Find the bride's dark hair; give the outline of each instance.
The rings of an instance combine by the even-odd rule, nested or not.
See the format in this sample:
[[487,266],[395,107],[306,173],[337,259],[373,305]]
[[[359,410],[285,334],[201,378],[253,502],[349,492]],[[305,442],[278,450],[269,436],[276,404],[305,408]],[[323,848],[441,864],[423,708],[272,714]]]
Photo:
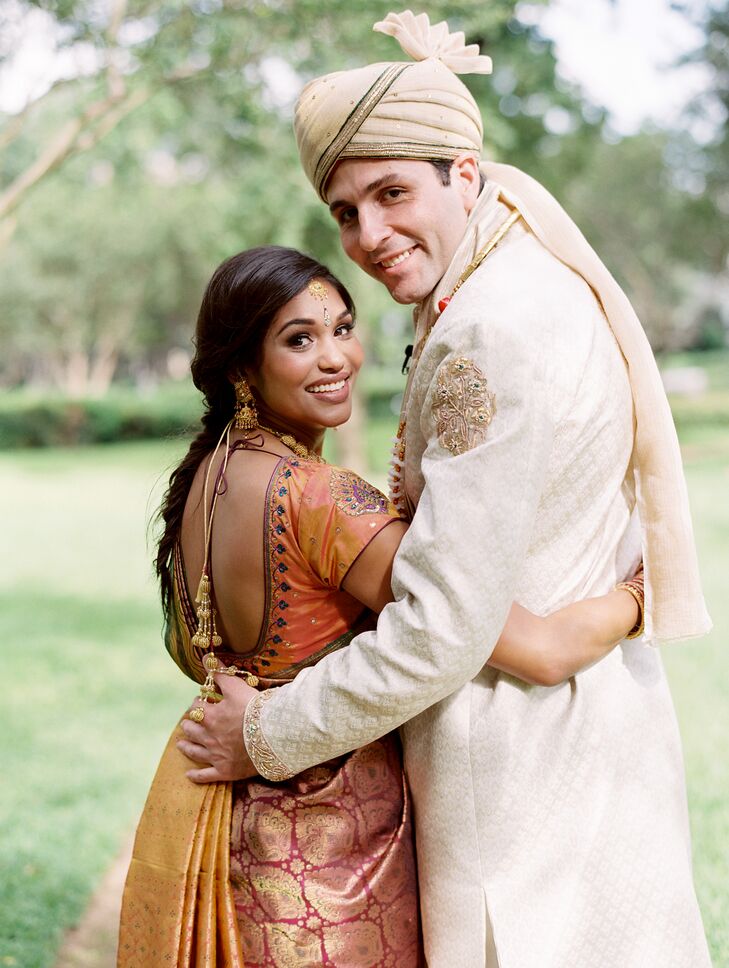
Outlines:
[[242,373],[244,367],[254,368],[260,364],[263,340],[274,317],[285,304],[300,293],[313,279],[323,279],[337,289],[346,307],[354,314],[354,306],[350,295],[341,282],[323,265],[296,250],[278,246],[263,246],[244,251],[223,262],[215,271],[205,290],[197,321],[194,357],[191,364],[193,383],[203,393],[205,410],[201,418],[201,427],[186,455],[172,473],[158,515],[163,524],[155,561],[164,610],[169,607],[172,589],[171,556],[179,534],[187,495],[200,462],[214,447],[234,411],[235,395],[230,378]]

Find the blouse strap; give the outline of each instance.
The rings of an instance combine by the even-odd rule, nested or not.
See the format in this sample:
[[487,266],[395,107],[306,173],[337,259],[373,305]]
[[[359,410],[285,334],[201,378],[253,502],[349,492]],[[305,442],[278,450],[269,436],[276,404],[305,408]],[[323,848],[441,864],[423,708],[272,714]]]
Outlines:
[[[209,459],[204,481],[203,498],[204,549],[202,570],[195,598],[197,621],[197,628],[192,638],[192,645],[202,650],[210,649],[212,651],[222,645],[222,639],[216,629],[216,612],[213,601],[211,546],[213,520],[219,497],[227,491],[226,473],[230,456],[237,450],[256,448],[260,452],[264,452],[278,458],[279,462],[285,458],[264,449],[265,440],[261,434],[252,437],[244,438],[231,445],[230,436],[235,418],[232,418],[223,430]],[[210,481],[216,456],[225,439],[225,454],[221,465],[216,474],[212,500],[208,500]],[[211,667],[206,666],[209,675],[204,688],[212,688]]]

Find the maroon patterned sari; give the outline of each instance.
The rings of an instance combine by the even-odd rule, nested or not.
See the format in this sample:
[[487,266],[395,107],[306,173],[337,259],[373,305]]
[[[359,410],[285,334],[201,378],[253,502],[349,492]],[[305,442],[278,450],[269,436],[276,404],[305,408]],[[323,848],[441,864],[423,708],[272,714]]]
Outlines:
[[[232,783],[232,819],[219,836],[229,838],[229,871],[225,864],[226,898],[232,893],[238,935],[232,947],[241,952],[246,968],[337,966],[341,968],[415,968],[422,964],[412,813],[397,735],[392,734],[350,754],[308,770],[285,782],[275,783],[260,778]],[[350,566],[376,534],[399,516],[397,510],[375,489],[348,470],[286,457],[278,461],[269,483],[265,523],[266,615],[255,650],[244,655],[218,650],[222,662],[255,673],[266,687],[285,682],[329,652],[346,646],[358,631],[371,626],[372,616],[340,587]],[[195,680],[205,679],[200,654],[190,643],[197,622],[183,578],[180,549],[174,561],[174,604],[168,623],[166,644],[176,663]],[[229,918],[218,918],[217,934],[234,930]],[[228,961],[197,959],[189,964],[220,967]]]

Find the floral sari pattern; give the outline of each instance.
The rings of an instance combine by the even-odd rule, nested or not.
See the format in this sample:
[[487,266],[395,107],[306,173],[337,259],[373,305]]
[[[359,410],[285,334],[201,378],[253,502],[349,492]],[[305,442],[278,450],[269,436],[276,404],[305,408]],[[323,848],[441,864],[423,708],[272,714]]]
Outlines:
[[[263,778],[188,790],[173,757],[182,758],[171,740],[150,793],[134,848],[138,878],[127,883],[121,938],[129,965],[155,967],[164,963],[209,968],[237,968],[240,958],[224,952],[241,952],[246,968],[337,966],[341,968],[418,968],[422,963],[412,814],[398,737],[394,734],[277,784]],[[348,570],[373,537],[400,515],[381,493],[349,471],[291,457],[278,460],[270,479],[264,523],[266,599],[264,620],[256,647],[246,654],[215,650],[223,662],[260,676],[262,688],[284,683],[331,651],[345,647],[358,632],[373,625],[373,616],[341,588]],[[217,905],[210,906],[201,895],[191,910],[187,885],[206,875],[185,867],[185,857],[197,857],[196,851],[180,846],[178,885],[167,889],[169,909],[157,916],[178,926],[167,941],[148,947],[148,959],[133,957],[150,896],[155,896],[155,843],[144,835],[146,814],[166,818],[153,837],[190,843],[214,789],[230,791],[230,822],[222,824],[208,851],[229,858]],[[191,644],[197,621],[185,580],[180,545],[173,559],[173,598],[164,639],[169,652],[185,673],[200,682],[204,677],[201,652]],[[185,960],[183,941],[197,933],[199,924],[216,924],[218,954]],[[190,802],[178,829],[170,828],[171,777]]]
[[397,738],[391,735],[350,755],[308,770],[284,784],[250,781],[245,796],[234,797],[231,837],[231,877],[246,966],[290,966],[416,966],[418,962],[418,913],[410,809],[404,785]]

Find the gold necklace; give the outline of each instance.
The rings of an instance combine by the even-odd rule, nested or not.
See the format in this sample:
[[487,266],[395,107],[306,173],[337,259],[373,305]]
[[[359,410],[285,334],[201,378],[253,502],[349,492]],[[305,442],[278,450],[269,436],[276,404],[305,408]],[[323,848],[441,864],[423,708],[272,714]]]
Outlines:
[[[411,363],[417,363],[425,345],[440,315],[444,312],[454,295],[501,241],[522,214],[515,208],[511,213],[499,226],[473,260],[463,272],[449,295],[440,300],[437,305],[438,314],[417,345],[414,352],[407,355],[408,373]],[[406,420],[403,416],[399,423],[390,462],[390,500],[403,514],[408,512],[403,486],[403,474],[406,446],[405,440]],[[409,377],[406,392],[411,383]],[[403,402],[403,413],[406,406]]]
[[514,210],[501,224],[472,261],[463,272],[449,295],[438,302],[439,316],[443,312],[455,294],[498,244],[521,216],[519,210]]
[[323,457],[299,441],[291,434],[281,432],[265,425],[259,423],[259,429],[268,432],[276,437],[299,458],[321,463],[326,463]]

